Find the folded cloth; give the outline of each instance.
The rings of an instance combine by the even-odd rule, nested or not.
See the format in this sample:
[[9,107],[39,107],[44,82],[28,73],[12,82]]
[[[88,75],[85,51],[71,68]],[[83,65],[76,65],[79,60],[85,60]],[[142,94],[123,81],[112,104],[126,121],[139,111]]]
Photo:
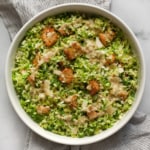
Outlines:
[[[115,150],[150,150],[150,117],[145,115],[145,114],[137,112],[128,124],[121,130],[112,136],[105,140],[93,144],[82,146],[70,146],[54,143],[46,140],[32,132],[29,128],[28,130],[28,134],[27,132],[24,150],[80,150]],[[74,2],[83,3],[89,3],[97,5],[106,9],[109,9],[111,0],[52,0],[1,0],[0,3],[0,14],[7,28],[10,35],[11,40],[12,39],[20,28],[26,22],[33,16],[39,12],[43,10],[52,6],[57,5],[64,3],[70,3]]]
[[0,0],[0,14],[2,17],[7,28],[11,38],[13,38],[17,32],[21,27],[24,24],[32,17],[41,11],[47,8],[61,4],[68,3],[88,3],[92,4],[97,5],[106,9],[109,10],[110,6],[111,0]]
[[136,112],[131,120],[125,127],[115,134],[105,140],[101,141],[103,142],[98,142],[93,144],[82,146],[67,146],[50,142],[36,135],[36,134],[32,132],[31,131],[30,136],[27,136],[28,140],[25,150],[150,150],[150,117],[140,112]]

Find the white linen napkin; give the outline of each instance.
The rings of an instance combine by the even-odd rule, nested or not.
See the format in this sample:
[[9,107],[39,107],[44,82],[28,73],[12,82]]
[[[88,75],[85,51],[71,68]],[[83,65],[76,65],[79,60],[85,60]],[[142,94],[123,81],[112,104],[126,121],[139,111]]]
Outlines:
[[[98,142],[93,144],[82,146],[70,146],[54,143],[46,140],[42,138],[34,133],[29,129],[27,134],[26,137],[24,150],[150,150],[150,117],[142,113],[136,113],[129,123],[121,130],[109,138],[101,142]],[[80,2],[85,3],[89,3],[97,5],[106,9],[109,9],[110,7],[111,0],[1,0],[0,3],[0,14],[7,28],[11,38],[13,38],[17,32],[25,22],[26,22],[33,16],[39,12],[43,10],[52,6],[57,5],[64,3]]]

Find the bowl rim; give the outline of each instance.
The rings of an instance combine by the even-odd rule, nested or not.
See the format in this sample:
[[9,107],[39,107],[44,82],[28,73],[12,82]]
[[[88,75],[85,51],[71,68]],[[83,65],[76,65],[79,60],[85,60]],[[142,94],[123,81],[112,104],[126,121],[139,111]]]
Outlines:
[[[102,8],[95,5],[83,3],[65,3],[67,4],[63,4],[51,7],[42,11],[33,17],[26,23],[23,26],[16,35],[10,46],[7,56],[6,60],[5,69],[5,76],[6,86],[10,101],[14,109],[22,121],[33,131],[44,138],[51,141],[62,144],[71,145],[82,145],[94,143],[98,141],[101,141],[107,138],[115,133],[121,129],[131,118],[135,112],[139,105],[141,101],[144,89],[145,83],[145,66],[144,57],[141,46],[140,45],[137,39],[132,31],[125,22],[114,14]],[[140,81],[140,85],[138,93],[138,95],[134,104],[126,114],[124,117],[124,121],[123,119],[119,120],[119,124],[115,125],[112,127],[101,133],[90,137],[80,138],[74,138],[57,135],[43,129],[38,125],[30,118],[29,117],[20,105],[20,107],[18,107],[16,99],[16,97],[13,92],[12,89],[10,78],[10,71],[9,67],[11,58],[12,52],[15,51],[13,48],[16,42],[20,37],[25,29],[40,16],[51,11],[55,9],[60,9],[58,8],[73,6],[89,7],[93,9],[96,9],[106,14],[114,19],[122,25],[127,30],[134,41],[138,49],[138,53],[140,58],[141,68],[141,73],[142,75]],[[41,20],[45,18],[47,17],[43,17]]]

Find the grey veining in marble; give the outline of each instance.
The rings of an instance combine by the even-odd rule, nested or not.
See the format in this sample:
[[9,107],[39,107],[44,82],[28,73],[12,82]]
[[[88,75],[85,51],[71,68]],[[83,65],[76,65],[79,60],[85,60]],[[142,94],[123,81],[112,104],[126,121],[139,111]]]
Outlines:
[[146,66],[146,71],[147,69],[146,76],[146,83],[142,101],[139,108],[142,111],[146,113],[150,113],[150,108],[149,110],[150,103],[149,99],[150,95],[150,56],[150,15],[150,0],[114,0],[112,4],[112,12],[114,13],[126,22],[131,29],[132,29],[140,43],[144,54]]
[[[5,61],[7,52],[10,44],[10,40],[7,32],[6,29],[3,24],[1,18],[0,21],[0,97],[1,95],[0,100],[0,150],[23,150],[25,132],[27,127],[24,125],[15,112],[10,103],[6,90],[4,73]],[[9,120],[8,118],[7,116],[9,116]]]
[[[133,31],[137,37],[143,49],[143,51],[147,68],[146,79],[146,84],[142,102],[140,105],[139,110],[150,114],[150,108],[149,110],[150,102],[149,98],[150,96],[150,43],[150,0],[112,0],[112,2],[111,11],[114,13],[126,22]],[[1,97],[0,102],[1,100],[0,107],[0,117],[1,121],[0,126],[0,150],[23,150],[24,143],[26,131],[26,127],[18,117],[14,111],[9,101],[9,99],[6,91],[4,77],[4,68],[6,56],[10,42],[7,31],[6,30],[2,22],[2,20],[0,20],[0,53],[1,51],[0,58],[0,87]],[[11,115],[11,119],[7,119],[6,115]]]

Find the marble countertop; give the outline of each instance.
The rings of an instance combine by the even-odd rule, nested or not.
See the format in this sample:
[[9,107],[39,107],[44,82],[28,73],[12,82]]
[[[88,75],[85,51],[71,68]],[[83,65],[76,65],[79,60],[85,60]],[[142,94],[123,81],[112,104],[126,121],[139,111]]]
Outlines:
[[[112,0],[111,11],[114,13],[126,22],[133,31],[137,37],[142,47],[145,58],[146,65],[147,69],[146,76],[146,83],[142,101],[138,109],[143,112],[150,115],[150,108],[149,110],[150,103],[149,99],[150,95],[149,89],[150,89],[150,56],[150,7],[150,1],[148,0],[116,0]],[[27,129],[27,128],[18,117],[14,111],[9,101],[9,99],[6,91],[4,73],[4,69],[6,56],[10,43],[10,41],[8,33],[0,17],[0,52],[1,50],[0,59],[1,63],[0,64],[0,90],[1,94],[0,115],[1,122],[0,125],[0,150],[22,150],[24,146],[24,142]],[[7,116],[10,115],[9,120],[8,120]]]

